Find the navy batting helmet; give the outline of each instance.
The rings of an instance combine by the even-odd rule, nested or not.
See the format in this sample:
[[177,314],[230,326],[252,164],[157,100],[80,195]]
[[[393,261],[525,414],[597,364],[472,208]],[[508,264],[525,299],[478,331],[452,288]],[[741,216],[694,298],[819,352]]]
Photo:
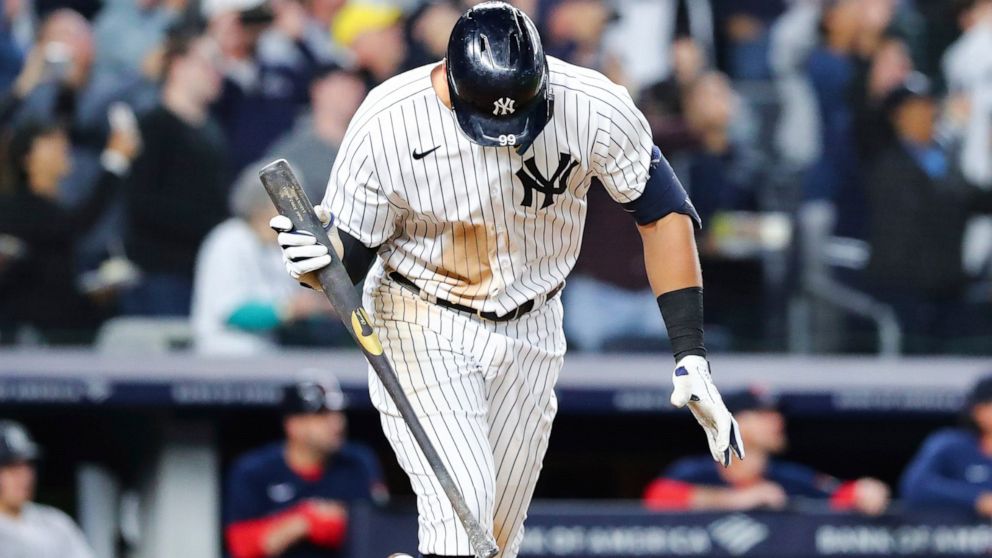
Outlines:
[[446,61],[446,72],[452,103],[460,128],[473,142],[485,146],[516,146],[519,152],[525,150],[550,120],[551,102],[548,93],[548,74],[547,63],[539,35],[532,21],[520,10],[503,2],[486,2],[469,9],[455,24],[449,39]]

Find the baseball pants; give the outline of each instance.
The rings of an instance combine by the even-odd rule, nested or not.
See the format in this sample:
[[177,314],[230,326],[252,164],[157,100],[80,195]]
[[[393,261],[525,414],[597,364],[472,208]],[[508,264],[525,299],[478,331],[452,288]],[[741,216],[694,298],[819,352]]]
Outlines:
[[[554,389],[562,364],[566,346],[562,326],[562,304],[556,296],[518,319],[506,322],[491,322],[472,315],[432,304],[381,275],[366,291],[364,304],[369,309],[386,354],[391,360],[404,390],[469,506],[484,528],[491,530],[501,550],[500,558],[515,558],[523,537],[523,524],[542,465],[557,407]],[[370,399],[379,411],[384,431],[418,498],[420,553],[453,556],[474,554],[467,535],[413,437],[375,373],[370,368]]]

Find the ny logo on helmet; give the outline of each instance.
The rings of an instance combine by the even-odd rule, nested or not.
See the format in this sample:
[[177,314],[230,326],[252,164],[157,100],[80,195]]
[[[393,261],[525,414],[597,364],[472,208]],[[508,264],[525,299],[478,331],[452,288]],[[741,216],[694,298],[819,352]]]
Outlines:
[[545,178],[537,168],[534,157],[525,161],[523,167],[517,171],[516,175],[524,186],[524,195],[521,206],[526,207],[531,207],[533,203],[533,191],[545,194],[541,209],[548,207],[554,203],[553,196],[561,194],[565,192],[570,177],[578,162],[571,159],[570,155],[561,152],[557,168],[550,178]]
[[515,111],[514,105],[516,100],[506,97],[505,98],[497,99],[494,103],[494,108],[493,115],[502,115],[513,114]]

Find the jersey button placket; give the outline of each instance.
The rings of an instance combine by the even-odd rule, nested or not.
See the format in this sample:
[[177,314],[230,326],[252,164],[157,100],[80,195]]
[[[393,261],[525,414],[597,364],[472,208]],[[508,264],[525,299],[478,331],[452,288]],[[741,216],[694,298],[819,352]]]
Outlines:
[[502,292],[503,276],[502,258],[500,256],[501,250],[505,249],[501,244],[503,227],[498,224],[494,224],[490,229],[493,238],[489,244],[490,248],[488,255],[491,270],[493,275],[488,294],[490,298],[496,297]]

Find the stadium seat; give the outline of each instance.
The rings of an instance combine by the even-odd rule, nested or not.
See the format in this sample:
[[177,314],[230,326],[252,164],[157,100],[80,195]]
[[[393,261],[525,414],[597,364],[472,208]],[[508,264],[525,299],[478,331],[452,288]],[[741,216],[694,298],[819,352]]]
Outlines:
[[188,319],[182,318],[119,317],[108,321],[100,328],[95,345],[98,351],[106,353],[163,353],[191,348],[192,340],[192,330]]

